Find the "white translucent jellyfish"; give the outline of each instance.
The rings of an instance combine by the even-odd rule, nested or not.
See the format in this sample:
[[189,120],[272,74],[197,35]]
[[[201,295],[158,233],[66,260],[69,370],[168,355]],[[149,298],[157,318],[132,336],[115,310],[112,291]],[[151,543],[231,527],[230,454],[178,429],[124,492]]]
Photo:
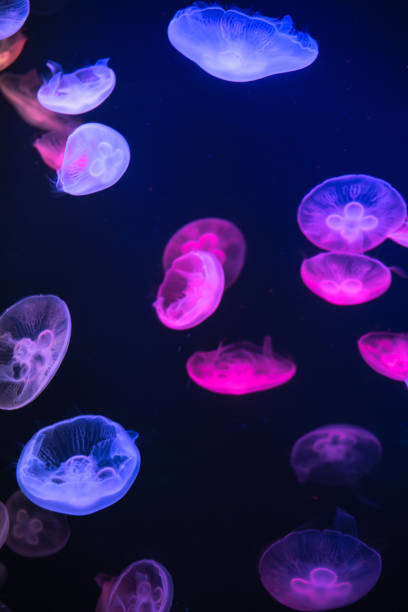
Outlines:
[[5,505],[0,501],[0,548],[2,547],[7,538],[9,530],[9,517],[7,509]]
[[250,14],[236,8],[226,10],[220,6],[199,2],[176,13],[168,27],[168,36],[171,43],[179,52],[197,64],[208,73],[218,78],[235,82],[248,82],[276,74],[288,72],[304,68],[313,63],[318,54],[318,43],[306,33],[296,31],[291,17],[287,15],[280,20],[258,14]]
[[29,0],[0,0],[0,40],[9,37],[18,31],[22,27],[28,16],[30,8]]
[[115,72],[107,66],[109,59],[102,59],[97,61],[95,65],[85,67],[68,74],[64,74],[60,65],[52,60],[46,63],[52,74],[51,78],[40,87],[37,93],[38,100],[43,107],[55,112],[72,115],[85,113],[99,106],[112,92],[116,83]]
[[71,332],[71,318],[67,305],[58,296],[48,295],[38,295],[24,298],[6,310],[0,317],[0,409],[13,410],[29,404],[38,396],[49,383],[57,371],[66,353],[69,344]]

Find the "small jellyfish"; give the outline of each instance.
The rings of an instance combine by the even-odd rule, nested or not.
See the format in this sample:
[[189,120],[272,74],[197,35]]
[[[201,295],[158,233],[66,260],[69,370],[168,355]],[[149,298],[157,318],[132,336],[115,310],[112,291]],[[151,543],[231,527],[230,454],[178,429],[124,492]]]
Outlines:
[[224,289],[224,274],[222,266],[218,258],[207,251],[189,251],[172,262],[158,291],[157,298],[153,305],[160,320],[166,327],[179,330],[189,329],[198,325],[214,313],[220,303]]
[[69,344],[71,332],[71,319],[67,305],[58,296],[48,295],[38,295],[24,298],[6,310],[0,317],[0,409],[13,410],[29,404],[43,391],[56,373],[66,353]]
[[397,230],[392,232],[388,234],[388,238],[400,245],[407,248],[408,246],[408,217],[403,223]]
[[57,189],[76,196],[91,194],[108,188],[118,182],[128,167],[130,160],[130,150],[125,138],[117,131],[103,124],[95,123],[87,123],[80,126],[69,135],[66,144],[63,163],[58,173]]
[[365,362],[375,371],[388,378],[399,381],[404,381],[408,387],[408,334],[387,332],[371,332],[362,336],[358,341],[358,348]]
[[9,530],[9,517],[7,509],[5,505],[0,501],[0,548],[2,547],[7,538]]
[[38,100],[42,106],[54,112],[72,115],[85,113],[99,106],[112,92],[115,86],[116,80],[114,71],[108,67],[108,59],[102,59],[97,61],[95,65],[85,67],[68,74],[64,74],[60,65],[52,61],[46,63],[53,76],[40,87],[37,93]]
[[176,13],[168,27],[168,37],[172,45],[183,55],[197,64],[206,72],[220,79],[235,82],[249,82],[276,74],[298,70],[306,67],[313,63],[318,54],[318,43],[306,33],[296,31],[291,17],[287,15],[280,20],[263,16],[259,13],[249,14],[238,8],[226,10],[220,6],[199,2]]
[[97,584],[101,587],[102,591],[96,607],[96,612],[115,612],[120,610],[162,612],[169,612],[171,608],[173,599],[173,585],[171,577],[165,567],[156,561],[150,560],[142,560],[133,563],[125,569],[119,577],[115,578],[100,574],[95,577]]
[[300,273],[304,284],[314,293],[332,304],[344,306],[360,304],[375,299],[387,291],[390,286],[392,278],[390,269],[376,259],[363,255],[340,253],[322,253],[302,261]]
[[346,253],[361,253],[374,248],[385,240],[388,235],[400,227],[407,215],[406,203],[400,194],[388,183],[380,179],[365,175],[347,175],[329,179],[318,185],[304,197],[298,209],[298,223],[303,234],[314,244],[322,249]]
[[0,41],[0,71],[4,70],[9,66],[18,58],[22,51],[26,42],[27,38],[22,32],[19,31],[11,36]]
[[30,8],[29,0],[0,0],[0,40],[10,37],[18,31],[22,27],[28,16]]
[[175,259],[191,251],[208,251],[217,257],[223,266],[225,277],[225,288],[230,287],[237,279],[242,269],[245,260],[246,246],[244,237],[240,230],[232,223],[226,220],[217,218],[205,218],[191,222],[180,229],[171,237],[165,248],[163,256],[163,265],[165,272],[169,269]]
[[93,513],[115,503],[125,495],[133,483],[138,473],[140,465],[140,455],[134,441],[138,435],[133,432],[127,432],[117,423],[103,416],[85,415],[55,423],[38,431],[24,447],[17,464],[17,481],[24,494],[34,503],[43,508],[72,515],[84,515]]
[[17,491],[6,501],[10,517],[10,529],[7,541],[7,546],[16,553],[24,557],[43,557],[52,555],[64,548],[70,537],[70,529],[66,516],[45,510],[37,506],[24,496],[21,491]]
[[299,482],[309,481],[327,485],[349,485],[354,483],[370,472],[379,461],[382,454],[382,445],[375,435],[360,427],[352,425],[337,424],[323,426],[308,433],[297,440],[292,449],[290,457],[290,462]]
[[266,390],[284,384],[293,377],[296,371],[296,365],[290,360],[282,357],[272,351],[271,337],[266,337],[263,344],[258,346],[250,342],[240,342],[227,345],[220,345],[216,350],[205,352],[196,352],[187,361],[187,371],[191,379],[202,387],[216,393],[235,395],[242,395]]
[[314,611],[336,609],[357,601],[366,595],[376,584],[381,574],[382,563],[380,555],[356,537],[333,530],[311,530],[296,531],[273,543],[263,554],[259,562],[259,572],[261,581],[269,594],[282,604],[295,610],[304,611]]

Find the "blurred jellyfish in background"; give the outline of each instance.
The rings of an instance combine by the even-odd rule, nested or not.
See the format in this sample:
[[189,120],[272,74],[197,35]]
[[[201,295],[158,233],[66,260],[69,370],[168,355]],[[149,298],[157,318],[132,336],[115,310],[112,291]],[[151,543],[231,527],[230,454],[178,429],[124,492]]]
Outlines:
[[318,54],[318,43],[306,33],[296,31],[291,17],[287,15],[280,20],[263,16],[259,13],[251,14],[237,8],[226,10],[220,6],[200,2],[177,12],[168,26],[168,37],[172,45],[183,55],[197,64],[208,73],[220,79],[236,82],[248,82],[277,74],[301,69],[313,63]]
[[171,577],[165,567],[156,561],[150,560],[143,560],[131,563],[118,578],[113,578],[99,573],[94,579],[102,591],[96,607],[96,612],[116,612],[120,610],[126,610],[160,612],[169,612],[171,608],[173,599],[173,585]]
[[24,298],[6,310],[0,317],[0,409],[13,410],[29,404],[40,394],[49,383],[57,371],[66,353],[69,344],[71,332],[71,318],[67,305],[58,296],[48,295],[39,295]]
[[6,39],[0,40],[0,71],[4,70],[14,62],[18,58],[22,51],[26,42],[27,38],[23,33],[19,31],[14,34]]
[[9,530],[9,517],[7,509],[5,505],[0,501],[0,548],[2,547],[7,538]]
[[388,234],[388,238],[400,245],[404,247],[408,247],[408,219],[405,219],[402,225],[397,230],[392,232]]
[[358,341],[358,347],[361,355],[366,363],[375,371],[388,378],[403,382],[408,386],[408,334],[388,332],[371,332],[362,336]]
[[195,383],[208,390],[219,394],[242,395],[262,391],[284,384],[292,378],[296,371],[296,366],[291,360],[284,358],[273,352],[270,337],[265,337],[263,345],[259,346],[249,342],[239,342],[228,345],[220,345],[215,351],[195,352],[187,361],[187,371],[190,377]]
[[302,261],[300,273],[304,284],[314,293],[332,304],[344,306],[360,304],[375,299],[387,291],[392,281],[390,269],[378,260],[364,255],[341,253],[322,253]]
[[109,59],[102,59],[97,61],[95,65],[85,67],[68,74],[64,74],[60,65],[52,61],[46,63],[52,74],[51,78],[40,87],[37,93],[37,98],[42,106],[54,112],[73,115],[85,113],[99,106],[112,92],[116,83],[115,72],[107,66]]
[[0,40],[10,37],[18,31],[22,27],[28,16],[30,9],[29,0],[0,0]]
[[7,546],[16,553],[24,557],[43,557],[52,555],[64,548],[69,539],[71,533],[66,516],[45,510],[37,506],[24,496],[21,491],[17,491],[6,501],[10,519],[10,528],[7,542]]
[[341,253],[360,253],[372,249],[384,241],[389,235],[401,226],[407,215],[406,203],[400,194],[388,183],[380,179],[365,175],[347,175],[328,179],[311,190],[303,199],[298,209],[298,223],[301,230],[308,240],[320,248]]
[[0,612],[11,612],[10,608],[5,604],[1,602],[0,603]]
[[230,287],[236,280],[241,272],[245,260],[246,250],[246,244],[242,232],[232,223],[226,220],[217,218],[204,218],[189,223],[177,231],[171,238],[165,248],[163,256],[163,265],[165,272],[169,269],[175,259],[191,251],[207,251],[215,255],[223,266],[225,277],[225,288]]
[[140,454],[134,442],[138,435],[133,432],[126,432],[121,425],[103,416],[85,415],[59,422],[38,431],[24,447],[17,464],[17,480],[22,491],[32,502],[43,508],[73,515],[84,515],[93,513],[115,503],[125,495],[133,483],[138,473],[140,465]]
[[374,434],[358,426],[341,424],[323,426],[308,433],[297,440],[292,449],[290,457],[290,462],[299,482],[313,482],[328,485],[349,485],[356,482],[369,473],[380,460],[382,453],[382,447],[380,442]]

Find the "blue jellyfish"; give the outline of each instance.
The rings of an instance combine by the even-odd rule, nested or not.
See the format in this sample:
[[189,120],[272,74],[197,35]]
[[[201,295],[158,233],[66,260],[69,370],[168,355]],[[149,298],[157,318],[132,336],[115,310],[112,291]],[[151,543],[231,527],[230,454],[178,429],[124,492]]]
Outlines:
[[30,8],[29,0],[0,0],[0,40],[10,37],[18,31],[22,27],[28,16]]
[[38,89],[37,98],[41,105],[51,111],[64,114],[81,114],[89,111],[99,106],[111,93],[115,87],[116,79],[114,71],[108,67],[108,59],[102,59],[97,61],[95,65],[85,67],[68,74],[64,74],[60,65],[52,61],[48,61],[47,65],[52,74],[51,78]]
[[55,423],[38,431],[24,447],[17,464],[17,479],[20,489],[32,502],[45,509],[72,515],[84,515],[93,513],[115,503],[125,495],[133,483],[138,473],[140,465],[140,454],[134,442],[138,435],[133,432],[127,432],[117,423],[103,416],[85,415]]
[[168,36],[171,43],[178,51],[197,64],[208,73],[218,78],[235,82],[248,82],[276,74],[302,69],[313,63],[318,54],[318,43],[306,33],[296,31],[291,17],[287,15],[280,20],[256,14],[251,15],[239,9],[225,9],[216,5],[209,5],[199,2],[176,13],[168,27]]

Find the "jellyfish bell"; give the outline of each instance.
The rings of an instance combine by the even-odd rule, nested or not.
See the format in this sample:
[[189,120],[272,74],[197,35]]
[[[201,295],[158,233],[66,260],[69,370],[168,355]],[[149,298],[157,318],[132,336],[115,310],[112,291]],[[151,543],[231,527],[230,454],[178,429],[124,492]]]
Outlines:
[[0,504],[0,549],[6,541],[8,535],[9,529],[9,517],[8,513],[7,508],[1,501]]
[[277,74],[301,69],[313,63],[318,54],[318,43],[306,33],[296,31],[292,19],[287,15],[280,20],[258,14],[250,14],[237,8],[227,10],[217,5],[209,5],[200,2],[177,12],[168,26],[168,37],[173,47],[212,76],[228,81],[237,82],[248,82]]
[[408,248],[408,219],[406,218],[401,226],[397,230],[392,232],[388,234],[388,238],[399,245]]
[[29,0],[0,0],[0,40],[10,37],[18,31],[23,25],[29,15],[30,7]]
[[375,371],[388,378],[399,381],[404,381],[408,387],[408,334],[403,333],[383,332],[371,332],[362,336],[358,341],[358,347],[361,355],[365,362]]
[[13,63],[14,63],[21,53],[27,40],[26,36],[20,31],[18,31],[10,37],[0,40],[0,71],[3,71]]

